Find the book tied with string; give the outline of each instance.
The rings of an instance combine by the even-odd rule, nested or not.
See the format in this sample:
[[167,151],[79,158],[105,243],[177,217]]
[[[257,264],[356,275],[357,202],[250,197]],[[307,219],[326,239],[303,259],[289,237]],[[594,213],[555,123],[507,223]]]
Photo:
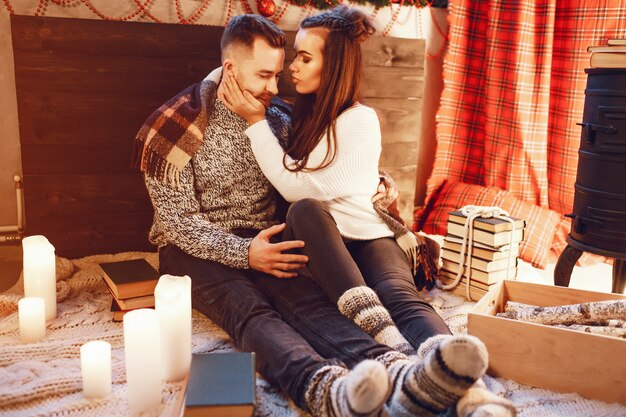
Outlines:
[[[456,210],[449,213],[447,229],[441,253],[441,266],[438,278],[442,285],[454,293],[466,297],[468,293],[467,284],[469,274],[469,299],[478,300],[495,284],[505,279],[514,280],[517,276],[517,269],[520,244],[524,238],[526,224],[525,220],[510,216],[486,217],[477,217],[473,219],[472,240],[469,240],[469,228],[465,224],[468,217],[460,210]],[[461,279],[455,284],[461,265],[463,269]],[[468,236],[463,254],[463,240]]]

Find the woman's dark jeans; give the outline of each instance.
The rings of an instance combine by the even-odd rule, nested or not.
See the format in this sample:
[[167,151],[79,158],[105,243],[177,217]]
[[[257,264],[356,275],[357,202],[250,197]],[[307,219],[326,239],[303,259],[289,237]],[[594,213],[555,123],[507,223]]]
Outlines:
[[336,224],[325,203],[311,199],[303,199],[291,205],[287,214],[287,227],[283,235],[283,239],[290,240],[298,239],[306,242],[302,252],[309,257],[308,267],[314,279],[332,301],[336,303],[340,296],[347,290],[354,287],[367,285],[375,291],[405,338],[416,348],[424,341],[435,334],[452,334],[444,321],[436,312],[433,307],[421,298],[415,286],[407,258],[393,238],[384,238],[361,241],[354,240],[346,243],[339,234]]

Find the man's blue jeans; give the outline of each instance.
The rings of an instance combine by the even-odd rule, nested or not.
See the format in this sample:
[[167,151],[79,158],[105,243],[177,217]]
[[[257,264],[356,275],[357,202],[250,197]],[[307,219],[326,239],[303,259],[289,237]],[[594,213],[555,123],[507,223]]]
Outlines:
[[372,359],[391,350],[388,346],[380,345],[355,324],[340,314],[336,306],[313,280],[309,268],[315,270],[320,283],[326,290],[335,283],[345,282],[348,275],[355,276],[360,271],[367,284],[375,290],[407,339],[416,347],[428,337],[440,333],[449,334],[449,329],[431,306],[420,298],[410,276],[407,260],[393,239],[382,239],[344,244],[333,220],[324,204],[313,200],[303,200],[291,205],[287,215],[287,227],[279,238],[285,240],[301,239],[305,241],[305,251],[309,257],[309,267],[298,271],[299,277],[291,279],[280,279],[252,270],[239,270],[214,262],[193,257],[172,245],[160,248],[160,272],[175,275],[189,275],[192,279],[192,305],[229,334],[240,350],[257,352],[257,370],[271,382],[281,387],[299,407],[306,409],[304,391],[308,378],[320,367],[330,364],[344,364],[350,368],[364,359]]
[[389,351],[389,347],[378,344],[357,326],[340,314],[335,305],[330,302],[318,286],[310,279],[308,269],[302,269],[296,279],[280,279],[251,270],[239,270],[214,262],[193,257],[171,244],[159,249],[160,272],[175,275],[189,275],[192,280],[192,306],[227,332],[239,350],[256,352],[257,369],[267,380],[283,389],[300,408],[307,409],[304,398],[306,383],[310,376],[321,367],[330,364],[344,365],[351,367],[363,359],[376,357]]

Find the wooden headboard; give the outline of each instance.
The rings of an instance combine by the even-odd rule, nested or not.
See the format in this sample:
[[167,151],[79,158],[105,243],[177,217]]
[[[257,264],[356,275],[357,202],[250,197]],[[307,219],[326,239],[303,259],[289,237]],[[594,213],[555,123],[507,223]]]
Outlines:
[[[219,41],[223,27],[126,22],[23,16],[11,16],[25,199],[26,231],[28,235],[42,234],[49,238],[60,256],[77,257],[100,253],[154,249],[146,239],[152,219],[152,209],[141,175],[129,168],[131,144],[135,134],[148,115],[165,101],[189,85],[200,80],[220,63]],[[376,37],[364,44],[365,66],[365,102],[378,110],[383,128],[383,153],[381,164],[398,181],[402,195],[401,210],[406,220],[410,220],[415,184],[415,168],[422,93],[424,41]],[[282,97],[293,96],[293,87],[284,76],[279,86]],[[286,62],[293,58],[292,43],[296,33],[290,31]]]

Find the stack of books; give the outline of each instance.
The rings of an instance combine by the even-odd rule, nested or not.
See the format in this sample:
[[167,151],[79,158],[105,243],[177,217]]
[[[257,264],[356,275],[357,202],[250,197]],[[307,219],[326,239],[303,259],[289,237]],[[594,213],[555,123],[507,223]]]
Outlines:
[[125,313],[134,309],[145,308],[151,308],[155,306],[154,291],[160,276],[157,270],[152,267],[145,259],[136,259],[107,263],[100,263],[99,265],[103,272],[103,279],[112,295],[112,302],[111,309],[114,321],[122,321],[123,317]]
[[590,46],[586,50],[591,53],[590,62],[590,67],[595,68],[626,68],[626,38],[622,39],[609,39],[606,45]]
[[[489,289],[493,285],[505,279],[514,279],[517,275],[517,260],[520,242],[523,241],[525,229],[525,221],[521,219],[510,217],[514,222],[514,232],[512,223],[505,220],[496,218],[476,218],[473,223],[473,234],[471,264],[471,271],[467,271],[467,259],[469,240],[466,246],[463,276],[458,286],[454,288],[452,292],[465,296],[466,292],[467,275],[471,273],[470,290],[470,297],[475,300],[480,299]],[[440,281],[445,285],[454,282],[461,265],[461,247],[466,231],[464,226],[466,218],[461,211],[454,211],[448,214],[447,233],[444,239],[444,244],[441,252],[442,264],[439,274]]]

